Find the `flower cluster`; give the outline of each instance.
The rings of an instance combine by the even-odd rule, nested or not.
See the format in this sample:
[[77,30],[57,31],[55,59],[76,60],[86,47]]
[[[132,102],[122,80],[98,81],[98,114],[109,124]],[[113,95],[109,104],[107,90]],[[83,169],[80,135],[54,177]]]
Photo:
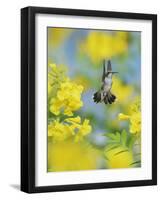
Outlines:
[[50,102],[50,110],[53,114],[58,115],[63,111],[64,115],[71,116],[73,115],[73,111],[75,111],[79,109],[79,108],[83,106],[83,102],[81,100],[81,96],[83,89],[83,88],[81,85],[77,85],[77,84],[73,82],[68,79],[68,80],[64,81],[66,82],[60,83],[60,88],[57,93],[56,97],[53,97]]
[[89,33],[86,39],[81,45],[81,50],[85,52],[91,59],[93,62],[97,62],[102,60],[106,58],[106,59],[120,54],[123,53],[127,52],[128,47],[128,43],[127,39],[128,35],[127,32],[116,32],[115,34],[111,34],[109,33],[92,31],[92,32]]
[[130,125],[129,129],[130,133],[135,134],[133,135],[137,135],[140,134],[141,130],[141,108],[140,101],[138,98],[131,106],[130,110],[130,114],[128,115],[124,115],[126,114],[120,113],[118,116],[119,120],[128,120],[130,121]]
[[81,141],[84,137],[90,133],[92,129],[89,123],[89,120],[85,119],[82,123],[81,120],[81,119],[78,115],[77,117],[71,118],[66,118],[64,121],[60,122],[58,121],[60,120],[55,120],[51,123],[48,126],[48,136],[50,136],[52,137],[54,142],[63,141],[72,137],[74,137],[74,141],[76,142]]
[[80,116],[75,116],[74,112],[81,108],[83,104],[81,97],[83,90],[83,86],[72,81],[66,76],[66,71],[65,67],[61,66],[58,67],[54,64],[50,64],[48,74],[48,171],[80,170],[96,169],[97,159],[96,153],[94,149],[90,148],[85,139],[86,136],[91,133],[92,128],[88,119],[81,119]]
[[66,74],[66,70],[65,66],[60,65],[62,66],[57,67],[56,64],[50,63],[48,69],[48,97],[49,99],[55,95],[60,86],[61,81],[62,82],[65,82],[67,79]]
[[75,142],[81,141],[84,137],[90,133],[92,129],[88,119],[86,119],[82,120],[79,116],[75,117],[72,115],[74,115],[74,111],[76,111],[82,107],[83,103],[81,99],[81,95],[83,91],[83,86],[78,84],[77,84],[69,79],[66,75],[66,71],[64,67],[58,67],[54,64],[50,64],[49,68],[48,77],[48,109],[49,114],[48,119],[48,136],[53,139],[52,140],[54,143],[60,141],[58,142],[73,138]]

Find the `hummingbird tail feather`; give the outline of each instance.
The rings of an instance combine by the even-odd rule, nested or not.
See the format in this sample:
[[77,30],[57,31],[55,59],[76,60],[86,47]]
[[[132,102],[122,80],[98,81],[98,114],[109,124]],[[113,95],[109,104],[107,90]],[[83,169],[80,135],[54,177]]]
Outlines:
[[93,99],[95,103],[99,103],[101,100],[101,92],[99,91],[95,93],[94,92]]
[[109,104],[107,103],[111,104],[115,102],[116,98],[116,96],[110,92],[110,91],[105,94],[105,96],[100,92],[102,91],[97,91],[99,92],[94,93],[93,98],[94,102],[97,103],[102,102],[102,100],[103,100],[105,104]]
[[104,98],[104,103],[107,104],[107,103],[111,104],[115,102],[116,98],[116,96],[109,91]]

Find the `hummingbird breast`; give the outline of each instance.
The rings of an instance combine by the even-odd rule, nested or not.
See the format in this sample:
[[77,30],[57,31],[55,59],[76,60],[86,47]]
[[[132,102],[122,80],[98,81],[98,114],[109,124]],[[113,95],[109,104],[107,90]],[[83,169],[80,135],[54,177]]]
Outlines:
[[103,90],[107,92],[111,89],[112,85],[112,78],[106,77],[104,81],[103,88]]
[[105,84],[112,85],[112,78],[106,77],[104,81]]
[[106,93],[107,92],[111,89],[111,86],[106,84],[105,84],[103,89]]

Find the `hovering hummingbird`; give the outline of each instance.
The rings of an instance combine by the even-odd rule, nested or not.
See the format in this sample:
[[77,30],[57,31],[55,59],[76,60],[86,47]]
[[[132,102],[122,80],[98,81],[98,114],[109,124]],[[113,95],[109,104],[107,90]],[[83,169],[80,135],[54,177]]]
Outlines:
[[112,71],[111,62],[109,59],[108,63],[105,59],[103,63],[103,67],[102,84],[101,89],[95,93],[94,94],[93,98],[94,102],[99,103],[99,102],[103,102],[103,100],[105,104],[111,104],[116,100],[116,96],[115,95],[111,93],[112,83],[112,76],[114,73],[118,73],[119,72],[114,72]]

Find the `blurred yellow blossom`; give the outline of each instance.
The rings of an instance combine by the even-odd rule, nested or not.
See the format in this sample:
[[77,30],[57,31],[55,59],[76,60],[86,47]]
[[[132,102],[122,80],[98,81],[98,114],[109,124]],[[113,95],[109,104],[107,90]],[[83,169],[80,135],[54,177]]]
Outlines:
[[91,59],[94,62],[98,62],[103,60],[104,59],[110,59],[114,56],[127,52],[128,48],[128,40],[127,42],[128,33],[126,32],[117,32],[112,34],[103,32],[91,31],[88,35],[86,39],[80,46],[81,50],[87,54]]
[[79,108],[83,106],[83,102],[81,100],[81,96],[83,89],[84,88],[80,85],[77,85],[77,84],[69,80],[67,80],[67,81],[60,84],[60,88],[57,93],[56,97],[53,97],[50,102],[50,110],[53,114],[58,115],[61,113],[59,112],[63,110],[64,115],[71,116],[73,115],[73,111],[75,111],[79,109]]
[[133,88],[132,86],[128,84],[124,84],[118,77],[114,76],[113,79],[112,91],[115,95],[116,94],[117,99],[119,102],[119,103],[123,105],[124,104],[129,101],[129,99],[133,92]]
[[105,152],[105,156],[107,159],[107,164],[108,168],[129,168],[133,166],[131,165],[134,161],[132,152],[126,148],[121,146],[119,146],[115,148],[114,147],[116,146],[112,145],[108,147]]
[[74,82],[78,84],[83,86],[84,90],[85,91],[89,89],[90,84],[90,80],[83,76],[78,76],[80,75],[76,76],[73,80]]
[[72,32],[72,29],[56,28],[49,28],[48,31],[48,38],[49,42],[48,43],[50,47],[56,47],[62,44],[65,40],[65,39],[69,37]]
[[48,146],[48,171],[67,171],[82,170],[86,170],[97,169],[98,152],[85,143],[84,142],[80,142],[76,143],[71,140],[70,140],[62,142],[53,144],[54,143],[49,143]]
[[141,105],[140,100],[138,97],[130,107],[129,115],[126,115],[122,113],[119,113],[118,118],[120,120],[128,120],[130,121],[130,125],[129,129],[130,133],[137,135],[140,134],[141,130]]

